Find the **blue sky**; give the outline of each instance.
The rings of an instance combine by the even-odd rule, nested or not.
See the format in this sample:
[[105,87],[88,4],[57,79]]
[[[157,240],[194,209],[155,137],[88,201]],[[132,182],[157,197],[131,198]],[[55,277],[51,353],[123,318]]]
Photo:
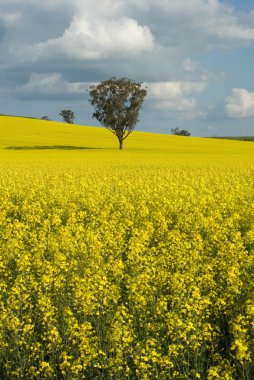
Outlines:
[[97,121],[91,118],[93,111],[88,101],[88,89],[90,85],[112,77],[128,77],[140,82],[144,82],[148,90],[137,129],[161,133],[170,133],[171,128],[177,127],[189,130],[193,136],[254,135],[254,77],[253,73],[254,51],[254,4],[253,0],[109,0],[21,0],[0,0],[0,113],[5,114],[40,117],[46,115],[53,120],[61,120],[59,113],[62,109],[72,109],[76,116],[76,123],[91,125],[99,125]]

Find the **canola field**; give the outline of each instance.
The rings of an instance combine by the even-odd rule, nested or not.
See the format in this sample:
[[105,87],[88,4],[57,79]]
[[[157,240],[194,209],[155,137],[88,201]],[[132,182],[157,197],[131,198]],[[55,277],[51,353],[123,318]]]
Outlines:
[[105,129],[1,116],[0,122],[0,380],[20,379],[157,380],[253,380],[254,376],[254,144],[248,142],[182,137],[135,132],[126,140],[124,150],[119,152],[117,140]]

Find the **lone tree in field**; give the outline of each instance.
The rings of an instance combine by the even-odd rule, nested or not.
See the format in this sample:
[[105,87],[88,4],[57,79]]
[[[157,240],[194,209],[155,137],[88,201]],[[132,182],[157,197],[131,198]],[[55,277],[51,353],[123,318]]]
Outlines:
[[102,82],[98,85],[89,86],[90,103],[94,107],[95,111],[93,115],[100,123],[114,134],[119,139],[119,148],[123,149],[123,142],[134,129],[139,120],[138,118],[140,110],[147,92],[142,86],[142,84],[126,78],[112,78]]
[[58,114],[63,117],[63,118],[66,123],[73,124],[75,118],[74,113],[72,110],[63,110]]

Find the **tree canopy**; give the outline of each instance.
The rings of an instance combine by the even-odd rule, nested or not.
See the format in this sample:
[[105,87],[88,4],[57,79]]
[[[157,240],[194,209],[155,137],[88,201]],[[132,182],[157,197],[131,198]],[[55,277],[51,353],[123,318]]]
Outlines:
[[182,136],[189,136],[191,135],[189,131],[187,130],[180,130],[177,126],[176,128],[172,128],[171,130],[172,134]]
[[67,109],[63,110],[58,114],[63,117],[63,118],[66,123],[73,124],[75,118],[74,113],[72,110],[65,110]]
[[147,94],[147,91],[141,82],[136,82],[127,78],[111,78],[111,79],[104,81],[97,85],[89,86],[89,92],[90,98],[89,100],[95,111],[93,115],[100,123],[114,134],[118,138],[120,150],[123,148],[123,142],[134,129],[139,120],[139,112],[142,106],[144,99]]

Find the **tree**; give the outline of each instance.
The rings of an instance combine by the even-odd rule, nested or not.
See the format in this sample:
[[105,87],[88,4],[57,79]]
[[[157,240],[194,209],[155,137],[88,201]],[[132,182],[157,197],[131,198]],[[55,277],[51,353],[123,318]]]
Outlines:
[[49,121],[50,120],[48,116],[43,116],[42,115],[41,120]]
[[66,123],[73,124],[75,118],[74,113],[72,110],[63,110],[58,114],[63,117],[63,118]]
[[123,142],[130,134],[134,129],[139,120],[138,118],[140,109],[141,109],[144,99],[147,94],[147,90],[143,87],[141,83],[125,78],[112,78],[102,82],[98,85],[89,86],[89,93],[90,97],[89,101],[94,108],[95,111],[93,115],[100,123],[114,134],[118,138],[119,144],[119,148],[123,149]]
[[176,127],[177,128],[172,128],[171,130],[172,134],[182,136],[189,136],[191,135],[189,131],[187,130],[180,130],[180,129]]

